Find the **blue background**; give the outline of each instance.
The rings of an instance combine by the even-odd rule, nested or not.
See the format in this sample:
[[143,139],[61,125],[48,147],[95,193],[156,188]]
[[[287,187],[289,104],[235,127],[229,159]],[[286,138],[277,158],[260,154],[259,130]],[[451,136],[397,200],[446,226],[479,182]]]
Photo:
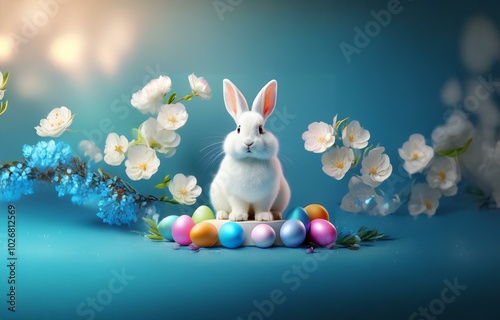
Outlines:
[[[130,96],[151,79],[163,74],[171,77],[174,92],[189,93],[188,73],[206,77],[214,92],[211,101],[194,100],[185,104],[190,115],[187,125],[179,131],[183,139],[175,157],[163,160],[159,173],[150,180],[133,184],[142,193],[160,195],[153,187],[166,173],[194,174],[205,191],[198,204],[207,203],[208,186],[219,163],[211,161],[215,147],[235,125],[222,104],[222,79],[230,78],[251,102],[261,87],[271,79],[278,80],[278,105],[276,110],[291,117],[277,120],[272,130],[279,139],[283,166],[292,190],[291,208],[319,202],[329,210],[332,222],[340,228],[376,227],[394,238],[352,251],[346,249],[320,250],[318,257],[305,254],[305,249],[272,248],[208,249],[195,253],[185,248],[174,252],[172,243],[153,243],[124,228],[105,225],[94,215],[95,208],[72,206],[68,199],[60,199],[50,190],[40,190],[16,203],[18,223],[17,313],[11,315],[2,301],[0,313],[2,319],[88,319],[77,312],[77,306],[106,289],[115,269],[135,277],[96,315],[96,319],[182,318],[243,319],[275,318],[280,319],[407,319],[421,307],[438,306],[441,293],[446,287],[445,279],[468,287],[437,314],[440,319],[492,319],[500,312],[495,296],[499,284],[498,211],[480,211],[467,195],[443,200],[435,217],[410,218],[404,206],[393,216],[377,217],[341,212],[339,204],[347,189],[347,179],[336,181],[322,173],[320,155],[305,152],[301,135],[312,121],[331,122],[334,115],[358,120],[371,134],[371,141],[385,146],[397,175],[402,173],[397,150],[415,131],[429,137],[435,126],[444,122],[446,109],[439,98],[441,87],[452,76],[465,76],[458,50],[461,31],[468,18],[481,13],[498,23],[500,10],[496,1],[462,2],[401,1],[402,9],[348,64],[339,46],[341,42],[353,43],[355,26],[362,28],[373,19],[369,11],[386,9],[388,1],[242,1],[219,15],[212,1],[115,1],[60,4],[57,14],[11,57],[0,62],[0,70],[12,72],[6,97],[11,105],[0,119],[0,161],[20,160],[23,143],[34,144],[39,140],[33,128],[53,108],[65,105],[77,114],[71,128],[77,132],[65,133],[60,139],[74,146],[91,135],[102,149],[108,130],[100,128],[100,121],[107,121],[114,131],[132,137],[131,129],[148,118],[130,107]],[[119,35],[131,41],[123,54],[115,57],[118,66],[110,71],[99,66],[92,57],[99,50],[97,40],[116,17],[123,18],[132,33]],[[49,44],[59,32],[79,29],[88,46],[75,68],[59,69],[49,57]],[[1,2],[0,25],[4,34],[22,34],[23,21],[40,10],[40,1]],[[284,301],[263,312],[254,305],[269,299],[274,289],[283,293]],[[161,215],[191,213],[195,208],[164,207]],[[4,253],[7,203],[0,224]],[[309,270],[302,278],[288,277],[296,267]],[[124,170],[103,165],[112,173],[125,176]],[[142,223],[131,227],[143,231]],[[7,277],[3,266],[1,276]]]

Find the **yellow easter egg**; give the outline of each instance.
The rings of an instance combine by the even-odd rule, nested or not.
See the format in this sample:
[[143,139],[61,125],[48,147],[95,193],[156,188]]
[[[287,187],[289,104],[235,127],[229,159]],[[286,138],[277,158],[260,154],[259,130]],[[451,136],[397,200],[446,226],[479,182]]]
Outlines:
[[202,221],[193,227],[190,232],[190,237],[193,243],[194,244],[199,247],[209,247],[213,246],[217,243],[218,239],[218,231],[215,225],[205,221]]
[[329,219],[329,215],[327,210],[322,206],[318,204],[310,204],[304,208],[307,213],[309,217],[310,221],[317,219],[323,219],[328,221]]

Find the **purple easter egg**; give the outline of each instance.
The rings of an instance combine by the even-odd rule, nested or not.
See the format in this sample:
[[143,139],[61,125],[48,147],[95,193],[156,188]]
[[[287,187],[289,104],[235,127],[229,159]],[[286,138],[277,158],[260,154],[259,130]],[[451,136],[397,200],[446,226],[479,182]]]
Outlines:
[[337,231],[335,227],[332,223],[327,220],[323,219],[315,219],[311,221],[309,235],[311,240],[315,243],[319,245],[324,246],[334,243],[337,237]]
[[269,225],[265,224],[257,224],[253,229],[251,233],[251,238],[256,247],[265,248],[271,247],[274,243],[276,239],[276,233],[273,228]]

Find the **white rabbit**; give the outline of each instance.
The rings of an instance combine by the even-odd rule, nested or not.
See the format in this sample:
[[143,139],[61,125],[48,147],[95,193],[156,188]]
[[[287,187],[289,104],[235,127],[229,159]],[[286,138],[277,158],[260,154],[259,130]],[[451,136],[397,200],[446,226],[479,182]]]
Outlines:
[[290,198],[290,190],[287,182],[284,177],[281,164],[277,157],[278,149],[278,139],[264,128],[265,122],[275,108],[277,93],[277,83],[274,79],[264,86],[256,97],[250,111],[244,97],[235,85],[227,79],[223,79],[224,100],[227,110],[234,119],[237,126],[236,130],[228,134],[224,142],[224,150],[225,156],[211,185],[210,192],[211,201],[216,213],[217,219],[228,219],[234,221],[248,220],[253,214],[255,220],[264,221],[271,221],[275,219],[281,219],[281,214],[288,205]]

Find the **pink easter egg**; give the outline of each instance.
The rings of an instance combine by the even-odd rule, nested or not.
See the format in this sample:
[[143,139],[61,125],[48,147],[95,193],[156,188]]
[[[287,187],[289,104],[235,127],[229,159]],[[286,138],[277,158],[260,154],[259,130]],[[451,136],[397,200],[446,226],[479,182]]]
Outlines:
[[172,236],[175,242],[179,244],[184,246],[188,245],[192,243],[190,236],[191,229],[194,227],[195,223],[190,216],[186,215],[182,215],[176,219],[172,226]]
[[255,245],[256,246],[262,248],[266,248],[271,247],[274,243],[276,239],[276,233],[274,229],[269,225],[265,224],[257,224],[253,229],[251,233],[251,238]]
[[334,243],[337,237],[337,231],[335,227],[332,223],[327,220],[323,219],[315,219],[311,221],[309,235],[311,240],[315,243],[319,245],[324,246]]

